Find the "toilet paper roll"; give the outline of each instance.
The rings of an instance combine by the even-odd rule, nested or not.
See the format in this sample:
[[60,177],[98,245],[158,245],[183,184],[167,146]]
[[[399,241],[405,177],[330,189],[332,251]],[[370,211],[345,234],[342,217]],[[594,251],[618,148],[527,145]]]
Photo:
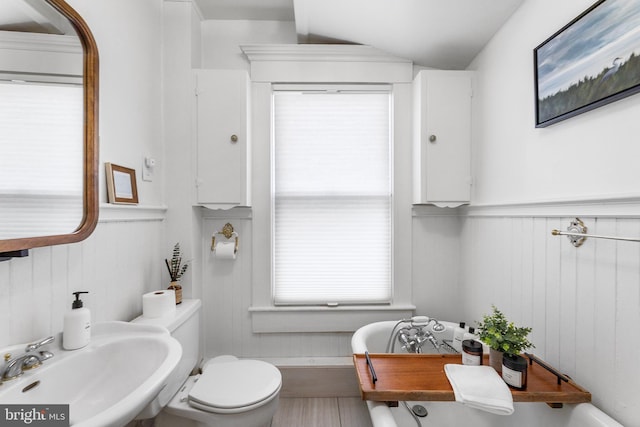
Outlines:
[[159,290],[144,294],[142,298],[143,306],[143,318],[159,318],[170,314],[174,314],[176,310],[175,291],[173,290]]
[[231,240],[229,241],[222,241],[216,242],[214,256],[219,259],[229,259],[236,260],[235,244],[235,240]]

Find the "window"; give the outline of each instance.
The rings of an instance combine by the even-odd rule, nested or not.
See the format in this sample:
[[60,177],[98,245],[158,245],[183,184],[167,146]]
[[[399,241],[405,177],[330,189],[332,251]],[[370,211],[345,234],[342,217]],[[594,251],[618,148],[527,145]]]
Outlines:
[[388,87],[362,85],[353,87],[335,86],[322,90],[307,88],[275,87],[273,95],[272,214],[272,275],[273,297],[275,305],[323,305],[389,303],[392,298],[392,250],[391,93]]

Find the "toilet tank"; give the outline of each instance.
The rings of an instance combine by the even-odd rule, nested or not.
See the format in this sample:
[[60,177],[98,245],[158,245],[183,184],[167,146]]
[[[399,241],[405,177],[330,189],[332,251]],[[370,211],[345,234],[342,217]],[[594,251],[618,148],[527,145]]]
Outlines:
[[182,303],[177,305],[175,314],[151,319],[140,316],[131,321],[135,323],[158,325],[166,328],[173,337],[181,343],[183,353],[181,360],[167,380],[167,384],[153,401],[135,418],[144,419],[155,417],[176,393],[200,361],[200,315],[201,301],[197,299],[183,299]]

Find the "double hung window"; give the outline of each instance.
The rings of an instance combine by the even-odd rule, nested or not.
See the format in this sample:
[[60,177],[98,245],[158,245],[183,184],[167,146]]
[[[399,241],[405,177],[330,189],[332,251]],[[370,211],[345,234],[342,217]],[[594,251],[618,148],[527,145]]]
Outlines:
[[358,85],[346,86],[293,88],[274,86],[273,99],[272,191],[272,294],[275,305],[321,305],[389,303],[392,298],[392,189],[391,90],[387,86]]

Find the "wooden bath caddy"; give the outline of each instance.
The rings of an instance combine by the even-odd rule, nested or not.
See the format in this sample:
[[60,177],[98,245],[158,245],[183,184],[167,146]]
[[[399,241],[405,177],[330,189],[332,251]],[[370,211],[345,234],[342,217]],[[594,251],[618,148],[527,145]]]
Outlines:
[[[460,354],[368,354],[376,375],[375,385],[364,354],[354,354],[353,359],[363,400],[391,402],[404,401],[455,401],[454,393],[444,371],[445,364],[462,364]],[[541,366],[534,364],[528,366],[527,383],[526,391],[511,389],[514,402],[543,402],[553,407],[562,407],[562,403],[582,403],[591,401],[591,394],[570,380],[566,382],[558,380],[556,376]],[[489,365],[488,356],[484,356],[483,364]]]

